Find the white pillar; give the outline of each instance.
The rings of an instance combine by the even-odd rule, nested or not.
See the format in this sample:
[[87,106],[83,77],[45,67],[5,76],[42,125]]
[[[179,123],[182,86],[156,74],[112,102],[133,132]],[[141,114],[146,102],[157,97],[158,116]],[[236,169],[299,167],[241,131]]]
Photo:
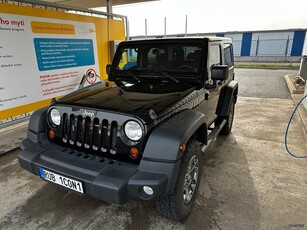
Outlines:
[[[304,95],[306,95],[307,93],[307,55],[303,55],[301,60],[299,72],[300,77],[302,77],[305,81],[305,86]],[[306,110],[307,110],[307,98],[305,98],[303,102],[303,104]]]
[[[307,98],[305,98],[303,102],[303,104],[306,110],[307,110]],[[306,85],[307,81],[306,80],[305,84],[305,88],[304,95],[306,95],[307,93],[307,83]]]

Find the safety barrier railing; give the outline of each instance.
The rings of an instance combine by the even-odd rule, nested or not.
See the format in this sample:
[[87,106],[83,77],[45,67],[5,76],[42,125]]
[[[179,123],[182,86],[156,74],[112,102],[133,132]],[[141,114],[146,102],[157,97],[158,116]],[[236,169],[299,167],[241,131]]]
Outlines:
[[[293,43],[293,39],[289,39],[291,38],[289,37],[286,39],[260,39],[260,37],[256,38],[258,39],[253,39],[251,43],[250,52],[250,56],[274,57],[283,57],[291,56],[291,50]],[[242,42],[242,40],[233,40],[234,54],[236,56],[241,56]]]

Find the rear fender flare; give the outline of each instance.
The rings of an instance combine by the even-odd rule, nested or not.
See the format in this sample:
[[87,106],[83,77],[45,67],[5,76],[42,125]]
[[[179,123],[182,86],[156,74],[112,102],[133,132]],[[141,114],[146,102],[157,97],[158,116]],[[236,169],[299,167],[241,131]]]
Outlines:
[[232,101],[234,103],[236,103],[237,99],[238,89],[238,84],[237,82],[232,80],[229,84],[223,87],[220,94],[218,103],[216,111],[216,115],[226,117],[229,113]]

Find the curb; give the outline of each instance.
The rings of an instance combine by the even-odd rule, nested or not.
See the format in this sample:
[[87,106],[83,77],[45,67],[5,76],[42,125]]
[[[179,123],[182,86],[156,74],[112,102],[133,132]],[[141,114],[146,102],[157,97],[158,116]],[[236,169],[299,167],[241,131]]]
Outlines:
[[[297,114],[301,121],[302,125],[303,125],[306,132],[307,134],[307,110],[305,109],[303,104],[301,104],[298,108],[296,112],[297,112]],[[302,97],[302,95],[294,94],[292,95],[291,93],[291,98],[295,106],[296,106],[301,99]],[[305,100],[307,100],[306,98]]]
[[21,150],[19,146],[18,147],[12,148],[9,150],[4,152],[0,152],[0,158],[5,156],[11,153],[11,152],[15,152],[17,150]]
[[0,129],[0,137],[1,135],[0,144],[1,147],[0,152],[0,157],[10,153],[11,152],[19,148],[21,141],[26,138],[27,132],[28,120],[22,122],[5,127]]
[[[295,107],[304,95],[304,90],[297,90],[294,85],[290,79],[290,77],[297,76],[293,74],[287,74],[289,75],[285,75],[284,78],[287,84],[288,88],[289,89],[291,98],[294,104]],[[306,132],[307,134],[307,111],[304,106],[305,105],[300,105],[297,110],[296,112],[298,117],[301,122],[302,126],[303,125]],[[305,100],[307,100],[306,98]]]
[[287,74],[289,75],[285,75],[284,78],[286,81],[288,87],[291,94],[303,94],[304,92],[304,90],[302,90],[296,89],[296,88],[290,79],[290,77],[297,76],[293,74]]

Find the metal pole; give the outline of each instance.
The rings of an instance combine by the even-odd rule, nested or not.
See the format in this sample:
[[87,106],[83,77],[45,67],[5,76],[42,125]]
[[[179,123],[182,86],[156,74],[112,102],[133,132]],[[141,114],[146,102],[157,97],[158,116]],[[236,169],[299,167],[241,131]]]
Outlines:
[[145,36],[147,40],[147,18],[145,18]]
[[110,63],[112,59],[111,56],[110,38],[110,20],[112,17],[110,16],[110,12],[112,12],[112,4],[111,0],[106,0],[107,6],[107,12],[109,15],[107,17],[107,27],[108,43],[108,48],[109,58],[108,63]]
[[[127,16],[116,14],[109,14],[105,12],[98,11],[84,8],[72,6],[63,5],[55,3],[42,1],[34,0],[12,0],[12,2],[16,2],[16,3],[20,2],[22,3],[35,5],[42,6],[46,6],[51,8],[60,9],[64,11],[76,11],[88,13],[93,15],[110,16],[123,19],[126,18],[127,18]],[[8,3],[8,0],[2,1],[4,3]]]
[[110,19],[113,19],[112,15],[111,17],[112,11],[112,0],[106,0],[107,6],[107,12],[109,15],[107,17],[107,29],[108,41],[109,45],[108,43],[108,48],[109,58],[108,63],[111,63],[112,58],[111,56],[110,41],[110,27],[111,27],[110,23]]
[[186,15],[185,28],[185,36],[187,36],[187,32],[188,22],[188,16]]
[[259,46],[260,40],[259,39],[259,35],[257,40],[256,47],[256,56],[258,56]]
[[112,19],[112,15],[111,17],[113,11],[112,6],[112,0],[106,0],[107,6],[107,13],[110,15],[107,17]]
[[126,18],[125,22],[126,26],[126,40],[130,40],[130,29],[129,20]]
[[286,57],[288,53],[288,50],[290,39],[288,34],[288,38],[286,43],[285,56]]
[[166,17],[164,17],[164,37],[166,37]]

